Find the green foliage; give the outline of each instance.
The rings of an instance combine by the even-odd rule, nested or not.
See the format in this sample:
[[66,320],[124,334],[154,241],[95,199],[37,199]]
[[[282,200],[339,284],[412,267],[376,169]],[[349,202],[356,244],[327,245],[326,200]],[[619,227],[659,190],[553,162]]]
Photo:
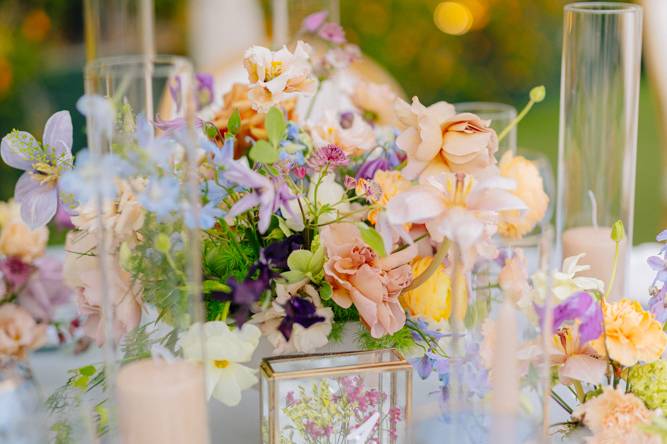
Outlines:
[[398,331],[392,335],[387,335],[380,338],[373,338],[367,329],[361,329],[358,335],[358,341],[363,348],[372,350],[377,349],[395,348],[402,352],[406,352],[417,345],[410,330],[406,325]]
[[268,112],[265,119],[265,128],[266,128],[269,141],[274,148],[277,148],[285,133],[287,127],[287,123],[283,114],[278,108],[272,107]]
[[291,283],[297,282],[307,278],[318,285],[323,280],[323,268],[325,260],[324,249],[318,242],[318,246],[311,245],[311,248],[316,247],[313,251],[309,250],[298,250],[292,251],[288,258],[288,264],[289,270],[281,275]]
[[332,323],[332,327],[331,331],[328,336],[328,340],[333,343],[337,343],[341,342],[343,334],[344,329],[346,324],[345,322],[338,322],[334,320]]
[[352,321],[354,322],[359,321],[359,314],[355,306],[353,305],[348,308],[344,308],[340,306],[334,301],[331,299],[326,300],[321,300],[323,305],[331,308],[334,314],[334,319],[338,322],[343,323]]
[[359,222],[355,225],[359,228],[362,240],[380,256],[384,258],[387,254],[384,246],[384,242],[380,234],[373,228],[369,226],[362,222]]
[[277,161],[279,157],[278,149],[273,145],[264,140],[258,140],[252,147],[249,152],[249,156],[253,161],[262,163],[267,164],[271,164]]

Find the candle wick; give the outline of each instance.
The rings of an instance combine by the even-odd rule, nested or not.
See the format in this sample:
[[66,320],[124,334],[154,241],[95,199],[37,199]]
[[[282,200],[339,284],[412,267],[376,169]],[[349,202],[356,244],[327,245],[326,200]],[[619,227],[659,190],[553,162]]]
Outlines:
[[162,359],[169,364],[175,363],[176,359],[172,352],[165,347],[160,344],[153,344],[151,347],[151,355],[154,360]]
[[597,213],[597,204],[596,199],[594,193],[590,190],[588,190],[588,195],[590,199],[591,203],[592,213],[592,223],[594,227],[594,228],[598,228]]

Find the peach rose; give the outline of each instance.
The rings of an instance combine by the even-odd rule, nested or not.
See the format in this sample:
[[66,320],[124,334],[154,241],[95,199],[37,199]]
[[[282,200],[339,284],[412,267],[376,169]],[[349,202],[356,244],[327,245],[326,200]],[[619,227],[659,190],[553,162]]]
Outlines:
[[408,157],[408,163],[403,173],[409,180],[418,177],[439,155],[450,171],[458,173],[473,173],[496,163],[494,155],[498,148],[498,140],[495,131],[489,127],[490,121],[486,121],[471,113],[456,114],[454,107],[446,102],[438,102],[428,107],[422,105],[417,97],[413,97],[411,105],[398,98],[395,104],[395,109],[404,130],[397,139],[398,146],[405,151]]
[[[104,324],[102,320],[103,298],[100,258],[96,255],[96,235],[83,232],[70,232],[67,237],[65,249],[64,277],[65,283],[75,290],[75,298],[80,314],[87,316],[84,326],[85,333],[95,339],[99,347],[105,342]],[[116,340],[139,325],[141,317],[141,289],[137,283],[133,283],[131,275],[121,268],[118,259],[114,256],[109,256],[110,269],[107,276],[108,294],[113,298],[114,336]]]
[[530,291],[530,287],[528,283],[528,275],[526,261],[524,253],[522,249],[514,249],[512,257],[506,260],[504,265],[499,275],[499,285],[503,292],[515,303],[527,296]]
[[347,155],[357,155],[372,149],[377,146],[375,134],[372,127],[359,115],[350,113],[344,116],[339,117],[336,112],[329,110],[324,113],[322,117],[312,129],[311,133],[315,147],[319,148],[331,144],[338,145]]
[[5,304],[0,306],[0,356],[8,356],[20,359],[24,359],[28,351],[37,348],[45,342],[46,324],[38,324],[26,310],[14,304]]
[[47,227],[40,227],[33,230],[26,225],[21,218],[20,213],[20,205],[13,201],[2,204],[2,223],[0,226],[0,255],[16,257],[20,258],[24,263],[31,263],[36,259],[44,254],[48,240],[49,234]]
[[388,85],[364,81],[359,81],[356,85],[351,96],[352,103],[358,108],[366,120],[373,122],[379,125],[386,125],[396,127],[399,123],[393,105],[396,99],[396,95]]
[[514,156],[510,150],[502,156],[499,165],[500,175],[512,180],[517,184],[512,193],[526,204],[527,210],[521,211],[516,210],[501,212],[501,216],[498,229],[499,234],[510,239],[518,239],[532,231],[536,224],[542,220],[548,208],[549,198],[544,190],[543,181],[538,169],[534,163],[521,156]]
[[320,233],[320,238],[328,257],[324,267],[325,277],[333,289],[332,299],[343,308],[349,308],[353,303],[359,312],[361,320],[367,325],[373,337],[377,338],[394,333],[403,327],[406,319],[405,313],[399,302],[399,294],[412,282],[412,272],[409,263],[416,255],[416,245],[382,258],[363,242],[359,230],[353,223],[338,223],[326,226]]

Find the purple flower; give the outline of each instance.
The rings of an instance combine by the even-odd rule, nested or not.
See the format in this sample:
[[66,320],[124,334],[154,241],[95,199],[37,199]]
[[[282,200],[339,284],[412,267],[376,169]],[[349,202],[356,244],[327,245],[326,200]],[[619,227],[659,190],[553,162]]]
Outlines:
[[344,44],[346,41],[345,33],[342,27],[338,23],[330,22],[323,25],[319,30],[318,35],[323,39],[332,43],[337,44]]
[[287,260],[292,251],[302,248],[304,244],[302,234],[294,234],[280,241],[275,242],[262,249],[260,256],[262,261],[273,268],[282,271],[288,269]]
[[362,178],[365,179],[373,179],[376,172],[381,170],[386,171],[390,169],[390,165],[388,160],[384,157],[380,157],[375,159],[366,161],[359,169],[355,177],[358,179]]
[[[557,330],[564,322],[578,320],[580,321],[578,329],[582,344],[597,338],[603,333],[603,315],[600,306],[590,294],[586,292],[576,292],[569,297],[563,302],[554,307],[553,312],[553,330]],[[543,310],[540,306],[537,310],[542,323],[544,314]]]
[[659,256],[651,256],[647,261],[650,268],[656,272],[656,276],[652,285],[654,285],[659,282],[664,285],[667,281],[667,260],[666,260]]
[[24,222],[33,229],[46,224],[53,218],[56,213],[58,205],[58,187],[59,179],[63,170],[72,169],[72,124],[71,117],[68,111],[61,111],[52,115],[46,123],[44,130],[41,144],[29,133],[22,131],[14,131],[3,138],[0,147],[0,154],[4,162],[10,166],[26,172],[18,179],[15,190],[15,198],[21,205],[21,215]]
[[9,257],[0,261],[0,272],[13,291],[20,289],[28,280],[34,269],[31,265],[26,263],[15,257]]
[[349,163],[349,159],[343,150],[335,144],[330,144],[318,149],[312,154],[308,160],[308,165],[315,170],[321,170],[326,166],[333,168],[346,165]]
[[176,112],[180,112],[182,104],[182,81],[181,77],[177,75],[169,84],[168,88],[171,98],[175,102],[176,106]]
[[57,307],[67,303],[71,300],[72,294],[71,290],[66,286],[63,280],[63,264],[58,260],[52,257],[45,256],[36,260],[34,264],[36,270],[29,279],[23,290],[18,294],[18,303],[28,311],[29,311],[34,318],[41,321],[48,322],[53,319],[54,313]]
[[656,239],[658,242],[662,242],[667,241],[667,229],[659,233]]
[[65,205],[60,202],[55,216],[54,218],[54,222],[57,227],[62,230],[69,230],[74,228],[74,224],[71,221],[71,217]]
[[226,283],[232,290],[228,292],[215,292],[211,293],[211,299],[224,302],[230,302],[230,311],[235,319],[236,325],[240,327],[250,318],[252,306],[259,301],[262,294],[270,288],[270,280],[276,276],[266,264],[257,263],[251,267],[246,277],[242,282],[232,277]]
[[205,73],[197,73],[195,77],[196,79],[196,89],[197,105],[197,109],[200,110],[204,108],[212,103],[214,99],[214,79],[212,75]]
[[259,207],[259,217],[258,228],[261,233],[265,233],[269,226],[273,214],[283,205],[287,206],[288,201],[294,199],[295,197],[281,178],[273,177],[266,177],[254,171],[241,161],[229,161],[226,170],[223,174],[224,178],[232,182],[247,188],[251,190],[246,195],[236,202],[229,212],[230,217],[235,217],[257,206]]
[[667,291],[664,291],[667,287],[663,286],[662,289],[649,299],[648,306],[649,306],[649,310],[660,323],[664,324],[667,320],[667,309],[664,298]]
[[278,329],[282,334],[285,340],[289,341],[291,336],[292,330],[295,323],[300,325],[305,328],[308,328],[316,323],[325,321],[325,318],[316,313],[317,309],[313,302],[305,298],[296,296],[289,299],[283,307],[285,311],[285,315],[278,327]]
[[328,16],[328,11],[324,10],[308,15],[303,21],[302,26],[302,30],[313,33],[317,31],[325,22]]

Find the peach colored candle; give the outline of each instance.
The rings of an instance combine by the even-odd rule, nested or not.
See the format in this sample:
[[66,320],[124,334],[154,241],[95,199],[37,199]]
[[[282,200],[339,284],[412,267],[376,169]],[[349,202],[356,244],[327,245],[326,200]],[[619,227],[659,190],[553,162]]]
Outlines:
[[[563,258],[577,255],[583,253],[587,254],[579,261],[579,265],[590,265],[590,270],[579,273],[577,275],[592,277],[602,280],[605,284],[605,289],[611,276],[616,246],[615,242],[611,239],[611,227],[582,226],[566,230],[563,234],[562,242],[563,246]],[[614,286],[610,294],[610,299],[616,300],[622,297],[625,269],[625,260],[626,240],[624,239],[620,242],[619,259]]]
[[195,364],[179,360],[169,363],[163,360],[145,359],[128,364],[120,369],[117,381],[118,411],[121,440],[123,444],[200,444],[208,443],[208,431],[203,370]]

